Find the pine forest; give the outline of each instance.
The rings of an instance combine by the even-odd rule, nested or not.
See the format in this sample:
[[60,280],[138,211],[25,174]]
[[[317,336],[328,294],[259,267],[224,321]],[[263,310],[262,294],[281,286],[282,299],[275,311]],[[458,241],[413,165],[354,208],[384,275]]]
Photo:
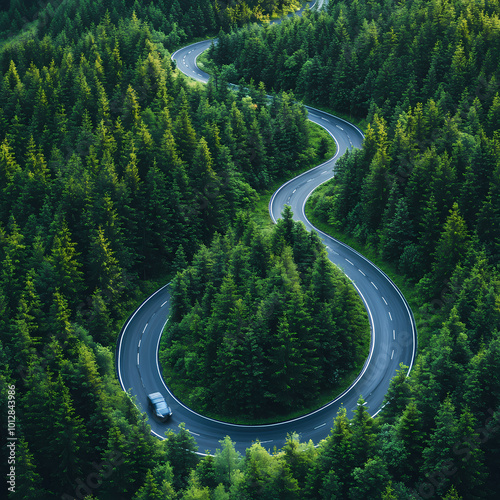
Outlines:
[[[228,500],[273,499],[492,500],[499,498],[500,444],[500,3],[496,0],[318,0],[313,8],[297,0],[11,0],[0,5],[0,410],[2,426],[2,498],[29,500]],[[215,418],[288,418],[294,411],[305,412],[364,365],[370,342],[369,319],[362,300],[345,275],[329,261],[320,237],[295,221],[288,205],[275,225],[266,214],[270,189],[325,161],[328,133],[312,132],[306,104],[340,116],[364,129],[363,148],[350,150],[335,163],[335,177],[312,193],[304,209],[313,223],[375,261],[402,290],[411,305],[418,329],[418,355],[409,376],[403,364],[390,382],[383,409],[375,417],[361,394],[351,416],[341,407],[322,442],[305,441],[298,432],[289,433],[282,448],[257,441],[241,453],[230,435],[221,438],[216,453],[205,453],[184,423],[165,431],[165,440],[152,435],[147,416],[118,382],[116,352],[120,331],[140,303],[171,281],[172,309],[161,340],[159,360],[164,375],[187,406]],[[205,68],[215,76],[203,85],[183,75],[171,57],[178,48],[209,38],[216,39],[204,57]]]

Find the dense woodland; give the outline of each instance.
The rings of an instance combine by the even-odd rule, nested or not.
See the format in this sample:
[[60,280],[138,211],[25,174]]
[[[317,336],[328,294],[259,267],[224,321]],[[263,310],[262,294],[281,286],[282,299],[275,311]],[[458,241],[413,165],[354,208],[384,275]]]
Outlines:
[[130,18],[134,12],[142,21],[147,22],[154,38],[166,42],[171,50],[195,37],[201,37],[214,32],[221,28],[228,29],[256,20],[262,21],[298,8],[301,2],[295,0],[158,0],[151,2],[131,0],[11,0],[9,9],[0,12],[0,32],[7,36],[15,36],[22,30],[36,29],[38,36],[48,34],[60,42],[67,43],[77,42],[86,32],[92,23],[98,25],[107,11],[112,22],[117,25],[120,20]]
[[[496,1],[330,2],[327,13],[309,14],[275,27],[233,29],[245,19],[229,16],[242,2],[166,1],[54,2],[48,4],[14,1],[0,21],[5,40],[0,53],[0,262],[0,392],[2,422],[7,422],[8,385],[16,386],[16,490],[8,498],[181,499],[272,498],[496,499],[500,490],[495,476],[500,468],[500,275],[499,270],[500,214],[499,5]],[[214,456],[195,456],[196,442],[183,426],[164,441],[153,438],[135,406],[119,387],[114,370],[114,345],[120,326],[147,284],[187,264],[200,244],[202,256],[233,238],[244,240],[240,211],[253,207],[259,188],[303,165],[314,156],[308,142],[305,111],[288,93],[281,93],[267,105],[264,88],[291,91],[315,104],[369,118],[364,149],[339,160],[337,179],[312,201],[316,216],[353,235],[395,266],[420,296],[421,353],[409,379],[404,366],[392,382],[385,409],[373,420],[361,400],[351,421],[340,411],[328,438],[317,447],[291,434],[282,450],[266,450],[257,442],[240,457],[228,437]],[[229,93],[224,85],[192,86],[170,66],[170,52],[182,42],[222,28],[214,59],[237,77],[264,83],[239,94]],[[7,477],[7,460],[1,460],[0,472]],[[200,11],[204,21],[193,22]]]
[[[500,292],[499,254],[500,230],[500,101],[498,83],[500,54],[499,3],[431,1],[427,2],[379,3],[351,2],[330,2],[326,12],[311,14],[263,29],[252,26],[221,35],[218,45],[212,48],[212,56],[227,74],[268,83],[276,90],[292,90],[310,103],[369,118],[363,150],[347,153],[336,165],[337,178],[311,198],[311,211],[317,219],[329,223],[338,231],[350,234],[394,266],[419,295],[420,336],[422,352],[410,379],[403,382],[403,376],[396,378],[380,418],[382,446],[400,447],[403,454],[393,461],[379,452],[372,459],[383,457],[382,464],[392,467],[391,479],[416,487],[423,499],[441,495],[452,485],[463,498],[494,498],[499,488],[487,480],[499,466],[500,452],[497,431],[484,434],[474,446],[474,429],[482,428],[500,404],[499,364]],[[446,471],[446,460],[458,467]],[[484,378],[471,381],[484,369]],[[458,430],[468,421],[469,431]],[[412,438],[402,437],[411,429]]]
[[[296,16],[278,25],[260,26],[251,24],[240,30],[219,34],[217,43],[211,51],[216,64],[232,66],[239,78],[264,82],[267,88],[276,90],[293,90],[297,96],[306,97],[307,102],[357,116],[373,118],[374,109],[380,108],[385,119],[394,126],[400,114],[408,112],[408,107],[434,100],[443,116],[460,111],[460,118],[465,119],[471,107],[480,105],[476,111],[479,119],[495,114],[495,96],[498,91],[499,9],[498,2],[438,0],[403,2],[368,2],[357,0],[352,2],[330,1],[326,10],[319,13],[306,11],[301,17]],[[485,132],[497,129],[499,124],[491,117]]]
[[[100,491],[112,498],[115,494],[132,496],[164,449],[149,434],[133,404],[118,386],[114,369],[114,347],[121,325],[142,295],[149,279],[160,280],[176,269],[183,255],[190,259],[198,244],[210,242],[214,232],[224,232],[238,211],[251,208],[259,197],[255,190],[316,158],[309,144],[305,110],[285,93],[269,102],[262,89],[233,94],[224,85],[197,87],[174,72],[165,45],[154,43],[150,27],[134,14],[114,24],[106,13],[98,24],[88,27],[74,44],[46,35],[4,44],[0,57],[1,79],[0,98],[0,264],[0,348],[3,420],[7,422],[7,385],[16,385],[17,434],[22,440],[17,456],[17,490],[13,498],[47,498],[74,492],[78,479],[92,472],[91,463],[102,463],[120,447],[130,455],[130,470],[124,467]],[[2,461],[2,474],[7,470],[7,461]]]
[[[177,250],[182,246],[192,251],[198,242],[207,242],[214,231],[223,231],[239,209],[251,207],[258,197],[251,185],[259,187],[297,167],[301,161],[311,157],[303,109],[283,93],[268,106],[262,93],[255,92],[255,100],[212,88],[193,89],[182,79],[173,76],[168,52],[156,50],[147,28],[135,17],[118,29],[106,20],[71,50],[51,43],[49,37],[3,51],[4,75],[1,92],[0,126],[3,137],[0,154],[2,191],[1,203],[3,283],[7,309],[15,314],[29,275],[43,308],[47,308],[56,289],[69,302],[71,311],[86,314],[98,302],[100,320],[106,323],[104,305],[112,318],[121,318],[120,301],[129,294],[138,278],[147,278],[170,269]],[[117,329],[95,325],[95,340],[108,344]],[[43,52],[38,69],[30,54]],[[83,295],[89,297],[88,303],[80,304]]]
[[175,374],[168,379],[181,380],[186,389],[179,396],[195,410],[221,417],[260,418],[277,415],[288,416],[291,412],[310,407],[321,393],[338,386],[339,381],[354,368],[362,366],[368,352],[369,330],[367,315],[361,300],[347,278],[328,259],[324,246],[316,233],[308,233],[302,223],[293,221],[291,209],[287,206],[272,233],[268,235],[241,217],[234,229],[223,237],[217,236],[209,248],[203,246],[193,258],[192,265],[177,275],[172,284],[172,312],[164,334],[160,356],[165,372]]

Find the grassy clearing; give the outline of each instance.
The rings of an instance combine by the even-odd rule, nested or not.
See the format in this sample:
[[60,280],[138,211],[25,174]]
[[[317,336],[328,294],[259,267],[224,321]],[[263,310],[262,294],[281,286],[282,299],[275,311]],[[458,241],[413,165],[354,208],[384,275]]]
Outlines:
[[212,74],[214,71],[216,67],[215,63],[209,58],[208,54],[208,50],[206,50],[203,52],[197,57],[196,62],[199,68],[207,73]]

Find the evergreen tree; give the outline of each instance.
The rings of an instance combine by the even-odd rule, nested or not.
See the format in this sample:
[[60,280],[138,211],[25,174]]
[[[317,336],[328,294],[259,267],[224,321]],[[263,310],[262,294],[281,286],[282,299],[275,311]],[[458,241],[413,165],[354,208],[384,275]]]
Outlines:
[[440,406],[435,419],[435,426],[429,440],[429,444],[424,449],[422,454],[423,458],[423,463],[421,471],[425,477],[428,487],[439,494],[443,494],[450,486],[450,476],[455,472],[456,466],[452,451],[458,437],[457,420],[454,407],[449,397],[447,397]]
[[358,467],[353,470],[354,485],[350,490],[349,494],[351,499],[356,499],[361,497],[372,498],[379,494],[389,479],[389,474],[383,461],[377,457],[372,459],[368,459],[363,468]]
[[366,463],[368,459],[372,458],[373,453],[376,445],[377,430],[375,425],[375,421],[372,419],[367,410],[364,399],[360,395],[357,404],[351,423],[352,434],[351,443],[351,448],[354,462],[359,467]]
[[399,417],[410,401],[412,390],[407,377],[407,367],[400,363],[400,367],[395,376],[391,380],[389,388],[384,398],[384,411],[381,415],[383,421],[393,424],[398,417]]
[[[71,397],[61,375],[55,376],[49,373],[29,378],[29,389],[24,396],[22,409],[26,423],[25,433],[30,435],[30,441],[34,449],[34,456],[41,475],[46,480],[46,487],[71,488],[72,481],[81,474],[83,464],[81,455],[79,451],[85,449],[88,439],[83,424],[83,420],[75,413]],[[48,429],[52,434],[54,439],[48,440],[44,439]]]
[[42,485],[42,478],[37,471],[33,455],[30,451],[26,440],[23,438],[17,442],[16,451],[16,464],[15,468],[16,474],[16,486],[14,492],[9,493],[9,498],[18,499],[32,498],[35,500],[46,498],[48,492]]
[[220,441],[222,448],[216,450],[214,457],[215,476],[217,483],[221,483],[228,487],[233,484],[233,477],[237,471],[241,469],[242,465],[242,458],[240,453],[235,450],[234,443],[228,435],[222,440]]
[[76,250],[76,245],[72,240],[71,234],[65,221],[62,222],[54,237],[51,254],[49,258],[50,263],[58,274],[57,288],[74,304],[83,291],[83,278],[81,268],[81,264],[78,259],[78,254]]
[[437,242],[432,269],[433,273],[432,278],[433,286],[437,289],[442,286],[451,275],[455,267],[463,258],[467,253],[470,247],[470,239],[466,224],[459,212],[458,205],[455,203],[449,213],[450,213],[444,225],[439,241]]
[[134,496],[134,500],[160,500],[164,498],[163,493],[160,489],[155,480],[151,471],[152,470],[148,470],[146,474],[144,485],[138,490]]
[[390,221],[386,223],[382,232],[381,240],[382,256],[387,259],[397,261],[403,252],[405,247],[411,243],[414,235],[410,217],[406,203],[404,198],[400,198],[397,202],[394,215]]
[[166,456],[172,467],[174,472],[174,486],[176,490],[186,486],[190,473],[196,466],[198,462],[198,458],[196,454],[197,448],[194,438],[190,435],[184,424],[180,424],[178,434],[171,430],[167,434],[165,449]]
[[422,423],[421,413],[414,402],[410,402],[404,410],[401,416],[397,421],[395,428],[398,437],[402,442],[404,446],[406,460],[400,464],[398,473],[401,477],[405,477],[410,484],[413,484],[418,478],[420,468],[422,465],[422,455],[424,447],[424,441],[422,433],[424,427]]
[[196,133],[192,125],[189,109],[189,105],[186,94],[182,88],[180,98],[182,104],[174,125],[174,130],[175,142],[178,148],[180,157],[188,164],[190,164],[194,156],[194,152],[196,151],[197,138]]

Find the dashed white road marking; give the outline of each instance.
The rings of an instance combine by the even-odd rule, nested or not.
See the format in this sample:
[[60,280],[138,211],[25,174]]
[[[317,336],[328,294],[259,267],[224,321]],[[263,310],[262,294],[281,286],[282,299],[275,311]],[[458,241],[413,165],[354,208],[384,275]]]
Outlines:
[[144,333],[148,325],[148,324],[147,322],[144,328],[142,333]]
[[313,428],[315,429],[315,430],[320,428],[326,425],[326,423],[323,423],[319,425]]
[[141,343],[142,339],[140,339],[138,344],[138,348],[140,348]]
[[162,307],[169,302],[168,301],[167,299],[164,303],[162,303],[160,307]]
[[364,272],[360,269],[357,270],[364,276],[366,276]]
[[382,299],[384,301],[385,305],[389,305],[388,304],[385,298],[383,296]]
[[294,189],[292,193],[293,195],[295,193],[297,189]]
[[338,125],[336,125],[336,127],[343,131],[344,129]]
[[345,259],[349,264],[354,265],[351,261],[346,258]]
[[374,289],[378,290],[377,286],[372,282],[370,283],[376,288]]
[[139,367],[139,353],[137,353],[137,364]]
[[393,340],[395,340],[395,330],[393,330]]
[[393,359],[394,351],[395,350],[392,350],[391,359],[392,360]]
[[391,312],[389,312],[389,316],[392,322],[392,317]]

